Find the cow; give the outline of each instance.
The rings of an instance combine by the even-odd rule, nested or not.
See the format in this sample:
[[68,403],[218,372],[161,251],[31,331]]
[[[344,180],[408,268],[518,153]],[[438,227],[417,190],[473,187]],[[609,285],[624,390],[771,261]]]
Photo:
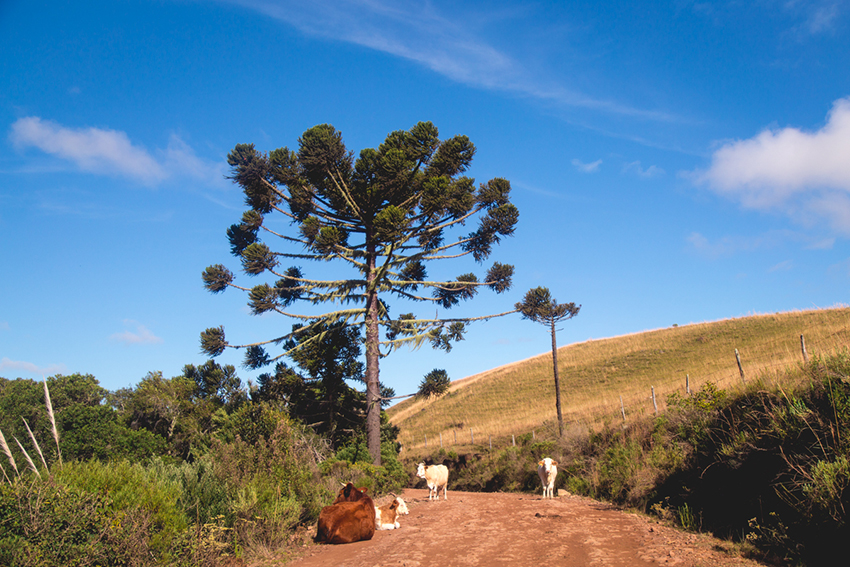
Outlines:
[[548,457],[538,462],[538,474],[543,486],[543,498],[553,498],[553,490],[557,474],[557,462]]
[[322,509],[319,516],[315,541],[336,544],[350,543],[358,541],[369,540],[373,537],[375,530],[375,520],[374,503],[367,493],[366,489],[358,489],[351,483],[347,483],[340,491],[333,504]]
[[394,498],[392,502],[381,507],[375,506],[375,514],[376,530],[390,530],[400,528],[400,523],[398,522],[399,510],[401,502],[399,498]]
[[447,499],[448,468],[444,465],[431,465],[427,466],[423,463],[418,464],[417,476],[425,479],[429,489],[429,500],[435,499],[439,500],[439,487],[443,488],[444,499]]

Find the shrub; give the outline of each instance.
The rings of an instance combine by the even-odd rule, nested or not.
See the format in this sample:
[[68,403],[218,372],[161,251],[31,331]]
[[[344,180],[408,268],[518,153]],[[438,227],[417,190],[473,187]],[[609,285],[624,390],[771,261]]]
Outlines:
[[72,565],[76,566],[115,565],[138,566],[152,564],[146,539],[147,517],[141,512],[116,511],[113,502],[105,493],[91,493],[63,486],[49,479],[43,481],[36,479],[31,482],[17,482],[12,485],[0,485],[0,564],[21,567],[42,567],[48,565]]

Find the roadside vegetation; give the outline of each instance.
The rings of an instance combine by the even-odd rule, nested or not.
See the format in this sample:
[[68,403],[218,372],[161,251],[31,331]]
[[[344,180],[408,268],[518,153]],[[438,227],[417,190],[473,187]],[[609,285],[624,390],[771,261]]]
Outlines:
[[[341,483],[351,481],[377,495],[400,490],[410,478],[398,460],[397,430],[382,416],[382,466],[374,466],[366,445],[364,397],[335,373],[353,355],[346,333],[324,333],[315,354],[322,364],[306,356],[300,361],[300,372],[281,364],[256,387],[244,387],[232,367],[209,362],[200,366],[186,365],[181,376],[168,379],[152,372],[135,387],[108,393],[92,375],[52,376],[43,381],[0,379],[0,564],[18,567],[77,566],[207,566],[256,564],[265,557],[278,562],[294,544],[308,541],[307,527],[315,522],[322,507],[331,503]],[[346,403],[345,411],[335,412],[340,402]]]

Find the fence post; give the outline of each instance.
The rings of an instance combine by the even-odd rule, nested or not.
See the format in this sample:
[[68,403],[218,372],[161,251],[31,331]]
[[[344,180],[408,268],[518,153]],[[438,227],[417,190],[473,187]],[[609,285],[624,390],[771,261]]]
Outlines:
[[745,377],[739,353],[737,347],[735,350],[735,354],[739,370],[742,383],[745,383]]
[[440,447],[443,448],[443,445],[442,432],[440,432]]
[[692,395],[691,394],[689,379],[689,374],[686,374],[686,391],[688,396]]
[[626,420],[625,411],[623,402],[622,395],[620,395],[621,408],[621,412],[624,423]]
[[470,428],[471,442],[473,445],[474,443],[474,437],[473,430],[474,429]]
[[515,436],[513,433],[512,435],[512,446],[514,446],[515,448],[516,444],[515,440]]
[[655,394],[654,386],[651,386],[651,395],[654,408],[655,416],[659,415],[658,414],[658,411]]
[[456,445],[457,443],[457,429],[455,429],[454,432],[454,441]]
[[800,338],[801,346],[803,358],[806,363],[808,362],[808,357],[805,344],[804,337],[801,333]]
[[489,447],[492,452],[492,435],[489,435]]

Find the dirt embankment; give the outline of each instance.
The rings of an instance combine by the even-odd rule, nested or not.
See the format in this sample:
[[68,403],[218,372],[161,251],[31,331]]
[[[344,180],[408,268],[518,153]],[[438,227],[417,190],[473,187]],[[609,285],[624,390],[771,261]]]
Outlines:
[[538,495],[499,493],[448,492],[448,500],[429,501],[426,489],[407,489],[402,493],[411,513],[400,518],[401,529],[377,532],[372,540],[344,545],[310,545],[303,556],[288,565],[292,567],[397,567],[508,566],[547,565],[563,567],[584,567],[592,565],[632,567],[666,565],[693,566],[755,566],[760,564],[725,552],[730,545],[705,535],[687,534],[661,525],[641,516],[625,513],[605,504],[586,498],[571,496],[544,500]]

